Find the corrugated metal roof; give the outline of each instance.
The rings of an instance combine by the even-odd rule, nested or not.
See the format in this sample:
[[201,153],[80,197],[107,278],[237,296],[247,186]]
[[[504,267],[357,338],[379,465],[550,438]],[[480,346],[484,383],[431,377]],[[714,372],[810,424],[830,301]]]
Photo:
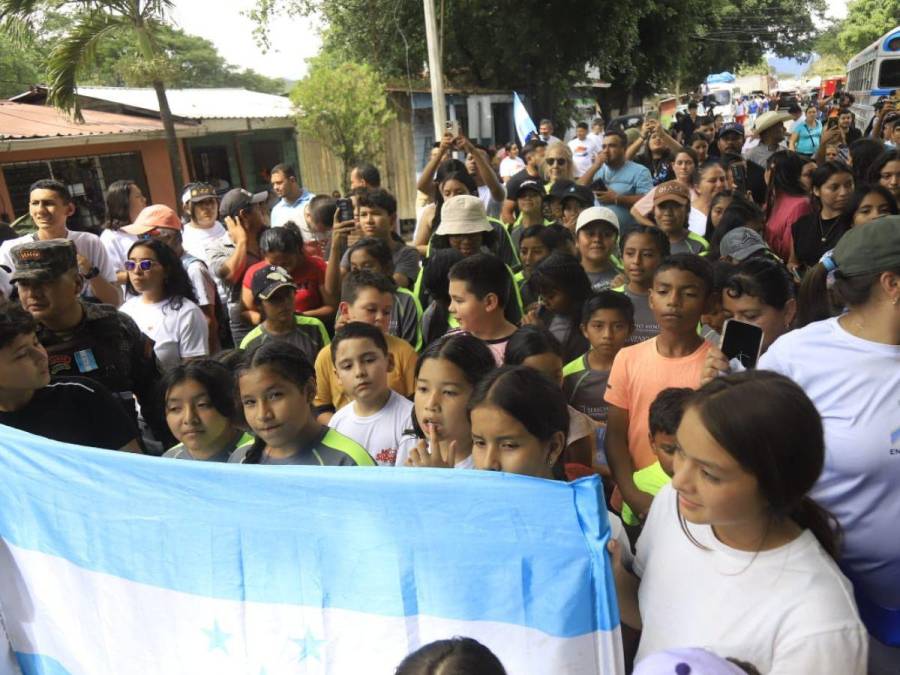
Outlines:
[[[50,106],[23,104],[7,101],[0,101],[0,139],[15,139],[78,136],[95,136],[155,132],[163,133],[163,124],[157,119],[88,110],[83,110],[84,123],[77,123],[68,118],[65,114]],[[189,128],[189,125],[177,124],[175,128]]]
[[[242,88],[192,88],[190,89],[166,89],[168,102],[173,115],[184,118],[195,119],[240,118],[290,118],[295,114],[290,100],[286,97],[250,91]],[[78,87],[78,94],[85,97],[108,101],[135,108],[157,112],[159,108],[155,91],[151,88],[91,87]]]

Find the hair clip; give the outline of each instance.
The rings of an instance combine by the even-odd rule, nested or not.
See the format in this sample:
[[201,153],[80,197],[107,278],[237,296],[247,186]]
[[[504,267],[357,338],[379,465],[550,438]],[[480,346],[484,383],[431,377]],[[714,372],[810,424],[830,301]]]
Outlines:
[[834,260],[831,251],[822,256],[820,263],[824,266],[826,270],[830,273],[834,272],[838,267],[838,266]]

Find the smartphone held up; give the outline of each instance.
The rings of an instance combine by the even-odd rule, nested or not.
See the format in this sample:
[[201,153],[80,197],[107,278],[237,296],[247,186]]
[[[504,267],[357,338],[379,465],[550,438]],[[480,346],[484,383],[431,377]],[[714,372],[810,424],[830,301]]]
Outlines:
[[755,368],[760,356],[763,340],[763,330],[756,325],[732,319],[727,319],[724,324],[720,345],[720,349],[734,366],[734,361],[738,361],[743,369]]

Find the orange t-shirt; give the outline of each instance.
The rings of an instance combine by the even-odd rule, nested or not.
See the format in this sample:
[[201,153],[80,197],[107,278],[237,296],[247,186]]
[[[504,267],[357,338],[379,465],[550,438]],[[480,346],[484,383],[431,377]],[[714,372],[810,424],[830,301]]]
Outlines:
[[642,469],[658,461],[649,444],[649,409],[658,394],[664,389],[671,387],[684,387],[697,388],[700,382],[703,366],[711,344],[705,341],[689,356],[674,358],[663,357],[658,353],[656,336],[643,342],[621,349],[615,357],[608,380],[605,401],[610,404],[628,411],[629,421],[627,433],[628,445],[636,470]]

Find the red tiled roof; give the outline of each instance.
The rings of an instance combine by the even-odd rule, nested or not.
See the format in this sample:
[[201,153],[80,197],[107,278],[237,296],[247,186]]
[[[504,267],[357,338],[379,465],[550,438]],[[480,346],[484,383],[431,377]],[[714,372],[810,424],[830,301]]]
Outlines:
[[[162,121],[156,119],[88,110],[82,110],[84,123],[76,123],[58,110],[50,106],[23,104],[7,101],[0,101],[0,139],[15,139],[82,136],[98,136],[147,132],[152,132],[156,135],[163,131]],[[176,128],[186,126],[177,123]]]

